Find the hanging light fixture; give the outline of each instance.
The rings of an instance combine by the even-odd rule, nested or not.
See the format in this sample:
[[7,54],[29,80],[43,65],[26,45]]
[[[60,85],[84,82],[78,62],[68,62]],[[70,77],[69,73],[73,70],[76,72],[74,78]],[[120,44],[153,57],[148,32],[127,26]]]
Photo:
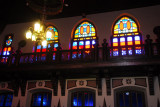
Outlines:
[[[32,39],[30,40],[38,42],[42,44],[42,46],[47,46],[48,41],[52,39],[53,39],[54,35],[52,32],[47,29],[46,28],[45,23],[46,15],[53,15],[57,14],[61,12],[63,8],[63,2],[65,1],[61,0],[57,0],[53,2],[52,0],[26,0],[28,1],[27,3],[29,7],[30,7],[37,12],[41,13],[42,15],[42,20],[35,23],[33,27],[29,27],[28,31],[26,33],[26,38],[28,39]],[[49,3],[49,5],[46,4]],[[40,1],[42,2],[39,2]],[[40,3],[37,3],[38,2]]]

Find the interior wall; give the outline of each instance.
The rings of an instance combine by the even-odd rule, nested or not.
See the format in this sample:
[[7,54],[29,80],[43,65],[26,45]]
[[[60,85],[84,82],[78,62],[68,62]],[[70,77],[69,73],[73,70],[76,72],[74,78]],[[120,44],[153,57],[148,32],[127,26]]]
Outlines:
[[[97,36],[99,37],[99,41],[100,47],[102,43],[104,38],[105,38],[109,41],[111,34],[111,28],[114,21],[117,17],[123,13],[127,13],[133,15],[139,21],[140,25],[140,30],[142,33],[144,39],[145,39],[145,35],[150,34],[154,42],[156,37],[153,33],[153,28],[156,26],[160,25],[160,15],[159,13],[160,5],[156,5],[158,6],[154,6],[139,8],[124,10],[109,12],[102,13],[96,14],[87,15],[86,18],[90,19],[97,28]],[[33,42],[30,40],[26,40],[25,35],[26,30],[27,32],[28,27],[32,26],[35,23],[33,22],[25,22],[27,23],[23,23],[11,24],[7,25],[2,33],[1,32],[0,39],[0,48],[2,48],[2,45],[4,40],[4,36],[10,33],[14,33],[15,36],[14,37],[12,46],[14,47],[14,50],[16,50],[18,46],[18,42],[21,40],[25,40],[27,41],[27,45],[21,51],[25,53],[32,52]],[[69,49],[69,45],[71,37],[71,32],[73,28],[78,21],[82,19],[82,17],[80,16],[77,16],[73,17],[63,18],[48,20],[45,22],[50,22],[54,24],[57,28],[59,32],[59,37],[62,49]]]

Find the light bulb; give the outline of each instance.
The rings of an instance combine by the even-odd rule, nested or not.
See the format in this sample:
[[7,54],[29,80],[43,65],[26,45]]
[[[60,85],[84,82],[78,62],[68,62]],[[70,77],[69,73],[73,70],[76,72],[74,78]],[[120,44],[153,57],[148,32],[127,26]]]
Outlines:
[[47,41],[45,40],[42,41],[42,46],[47,46]]
[[48,31],[46,33],[46,37],[47,39],[51,39],[52,35],[52,32]]
[[32,33],[31,31],[27,31],[26,33],[26,37],[27,39],[31,39]]
[[34,35],[32,35],[32,41],[36,41],[36,36]]
[[41,28],[40,30],[40,23],[35,23],[34,28],[34,29],[36,32],[40,32]]

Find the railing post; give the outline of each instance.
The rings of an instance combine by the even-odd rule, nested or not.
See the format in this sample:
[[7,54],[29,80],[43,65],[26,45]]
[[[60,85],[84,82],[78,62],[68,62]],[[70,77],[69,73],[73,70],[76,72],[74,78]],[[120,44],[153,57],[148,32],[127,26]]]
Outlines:
[[60,42],[58,46],[56,49],[57,49],[56,54],[56,62],[60,62],[61,60],[62,55],[61,50],[62,48],[60,46]]
[[21,53],[21,51],[19,47],[18,50],[16,52],[15,58],[15,62],[16,66],[18,66],[20,61]]
[[103,58],[102,56],[104,62],[105,61],[108,59],[108,54],[109,56],[108,51],[108,44],[106,39],[103,39],[102,48],[102,54]]
[[145,43],[145,55],[148,56],[152,56],[153,54],[153,50],[152,41],[154,40],[150,39],[150,35],[146,35],[147,40],[146,38]]
[[157,50],[157,54],[160,55],[160,26],[156,26],[153,30],[154,34],[158,35],[157,36],[156,43],[158,44],[156,46]]

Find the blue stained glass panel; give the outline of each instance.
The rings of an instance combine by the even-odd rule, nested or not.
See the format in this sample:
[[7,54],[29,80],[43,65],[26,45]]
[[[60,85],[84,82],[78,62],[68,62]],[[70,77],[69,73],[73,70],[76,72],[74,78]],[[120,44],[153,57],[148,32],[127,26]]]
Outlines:
[[142,96],[142,94],[137,94],[138,100],[138,107],[143,107]]
[[119,95],[120,99],[119,97],[120,100],[119,101],[120,107],[124,107],[124,101],[123,94],[121,94]]
[[7,95],[7,97],[6,101],[5,106],[11,107],[12,103],[13,95]]
[[88,93],[84,93],[85,95],[85,106],[89,106],[88,95]]
[[43,106],[47,106],[47,94],[44,94],[43,99]]
[[84,45],[84,43],[85,42],[81,41],[80,40],[79,45]]
[[4,97],[4,95],[0,95],[0,106],[3,106],[4,102],[5,95]]
[[89,99],[89,106],[93,106],[93,94],[90,94]]
[[126,92],[124,96],[125,98],[125,107],[129,107],[129,96]]
[[77,99],[77,94],[74,94],[73,102],[73,106],[78,106]]
[[132,50],[128,50],[128,54],[131,55],[132,55]]
[[136,54],[142,54],[141,51],[141,49],[137,50],[135,50]]
[[119,55],[118,51],[113,51],[113,56],[118,56]]
[[90,45],[90,41],[86,41],[86,44],[84,45]]
[[136,93],[134,91],[132,94],[132,107],[137,107],[136,97]]
[[127,26],[127,24],[125,23],[123,25],[125,29]]
[[54,48],[58,47],[58,43],[56,43],[55,45],[54,43]]
[[79,93],[78,96],[78,106],[82,106],[82,93]]
[[126,55],[126,50],[122,50],[122,55]]
[[39,45],[38,44],[37,49],[41,49],[41,45]]
[[92,40],[92,45],[96,44],[95,40]]
[[73,46],[77,46],[77,42],[73,42]]

